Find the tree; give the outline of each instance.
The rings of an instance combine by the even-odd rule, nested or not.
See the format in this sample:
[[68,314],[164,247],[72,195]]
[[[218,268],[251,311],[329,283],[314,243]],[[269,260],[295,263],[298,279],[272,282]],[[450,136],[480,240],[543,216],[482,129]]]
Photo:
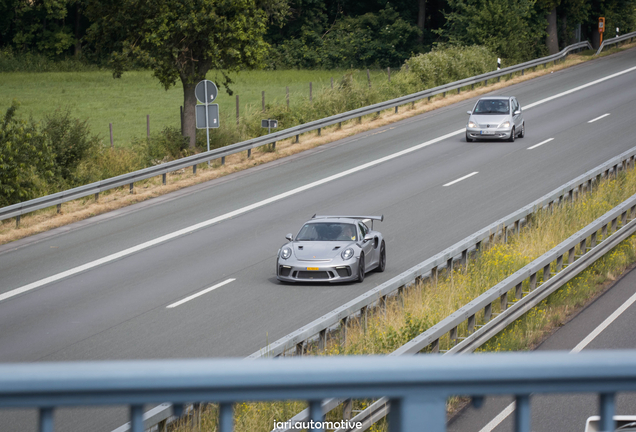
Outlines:
[[534,0],[448,0],[452,10],[447,16],[447,29],[442,32],[448,37],[449,42],[467,45],[482,45],[506,60],[508,64],[531,59],[540,54],[542,50],[541,41],[544,34],[545,24],[535,17]]
[[94,23],[89,30],[90,37],[96,44],[98,49],[111,52],[111,62],[115,77],[120,77],[124,71],[136,63],[151,68],[155,76],[166,90],[181,80],[184,93],[184,136],[189,137],[191,148],[195,143],[196,134],[195,123],[195,100],[194,89],[199,80],[204,80],[209,70],[217,70],[224,78],[224,84],[230,94],[228,74],[242,69],[260,66],[268,47],[263,39],[268,23],[278,23],[285,17],[287,5],[285,0],[156,0],[149,1],[135,0],[89,0],[85,12]]
[[32,121],[28,122],[17,117],[16,113],[19,106],[18,102],[14,100],[11,106],[0,120],[0,207],[11,205],[38,196],[47,191],[47,182],[53,178],[53,154],[47,145],[45,137]]

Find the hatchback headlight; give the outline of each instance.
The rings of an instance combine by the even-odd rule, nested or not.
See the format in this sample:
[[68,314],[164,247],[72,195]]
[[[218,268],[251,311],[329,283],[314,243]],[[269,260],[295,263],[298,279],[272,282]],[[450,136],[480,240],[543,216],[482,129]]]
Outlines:
[[281,258],[286,259],[290,258],[292,252],[291,248],[287,247],[286,247],[282,249],[281,254]]
[[343,259],[344,260],[348,260],[352,258],[354,254],[354,250],[352,248],[348,248],[344,250],[341,255]]
[[471,121],[468,122],[468,127],[471,128],[477,128],[478,126],[475,122]]
[[500,125],[500,128],[510,128],[510,122],[508,121],[505,122]]

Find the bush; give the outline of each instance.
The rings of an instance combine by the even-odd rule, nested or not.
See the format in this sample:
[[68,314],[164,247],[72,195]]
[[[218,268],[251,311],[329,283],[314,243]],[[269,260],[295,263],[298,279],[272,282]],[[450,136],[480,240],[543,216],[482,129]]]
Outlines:
[[54,177],[54,156],[46,141],[45,137],[38,129],[37,125],[31,120],[27,122],[16,115],[19,105],[15,99],[0,122],[0,206],[7,206],[45,194],[49,191],[48,181]]
[[98,66],[89,64],[85,62],[70,58],[54,60],[43,54],[29,52],[21,53],[16,53],[10,48],[0,49],[0,72],[78,72],[99,70]]
[[428,53],[415,56],[406,61],[409,70],[426,88],[430,88],[491,71],[497,68],[497,56],[487,48],[483,46],[472,46],[468,47],[458,46],[447,46],[443,48],[438,48]]
[[155,165],[184,157],[188,155],[189,140],[183,136],[178,128],[174,127],[167,127],[158,133],[151,134],[150,138],[137,139],[133,140],[133,149],[138,152],[145,166],[150,166]]
[[72,117],[69,108],[63,111],[59,109],[45,118],[43,129],[48,145],[54,153],[56,179],[60,182],[60,188],[78,186],[80,182],[76,175],[76,171],[79,164],[97,150],[100,141],[98,137],[91,134],[86,120],[80,120]]

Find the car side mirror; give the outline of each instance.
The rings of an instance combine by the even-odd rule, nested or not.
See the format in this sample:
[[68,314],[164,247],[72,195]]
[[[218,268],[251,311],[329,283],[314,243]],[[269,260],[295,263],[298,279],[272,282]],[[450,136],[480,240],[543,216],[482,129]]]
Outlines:
[[293,234],[289,233],[290,234],[287,234],[285,238],[289,241],[291,241],[289,242],[293,241]]
[[467,111],[467,114],[470,115],[472,114],[472,111]]
[[515,116],[520,114],[522,112],[519,110],[515,110],[517,111],[514,111],[513,115],[515,115]]
[[369,241],[374,239],[374,235],[368,233],[368,234],[365,235],[363,240],[365,243]]

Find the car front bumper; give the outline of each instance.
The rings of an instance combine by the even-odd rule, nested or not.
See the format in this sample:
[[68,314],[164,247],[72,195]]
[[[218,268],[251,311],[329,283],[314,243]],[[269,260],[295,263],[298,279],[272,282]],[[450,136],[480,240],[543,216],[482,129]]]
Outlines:
[[[468,138],[475,139],[489,140],[502,139],[509,139],[512,133],[512,129],[507,130],[503,129],[490,129],[470,128],[466,128],[466,134]],[[493,134],[489,134],[485,135],[482,133],[486,131],[489,132],[494,132]]]
[[276,268],[278,280],[286,282],[332,283],[354,281],[358,279],[358,259],[352,259],[344,263],[306,262],[301,262],[297,261],[287,262],[278,258]]

